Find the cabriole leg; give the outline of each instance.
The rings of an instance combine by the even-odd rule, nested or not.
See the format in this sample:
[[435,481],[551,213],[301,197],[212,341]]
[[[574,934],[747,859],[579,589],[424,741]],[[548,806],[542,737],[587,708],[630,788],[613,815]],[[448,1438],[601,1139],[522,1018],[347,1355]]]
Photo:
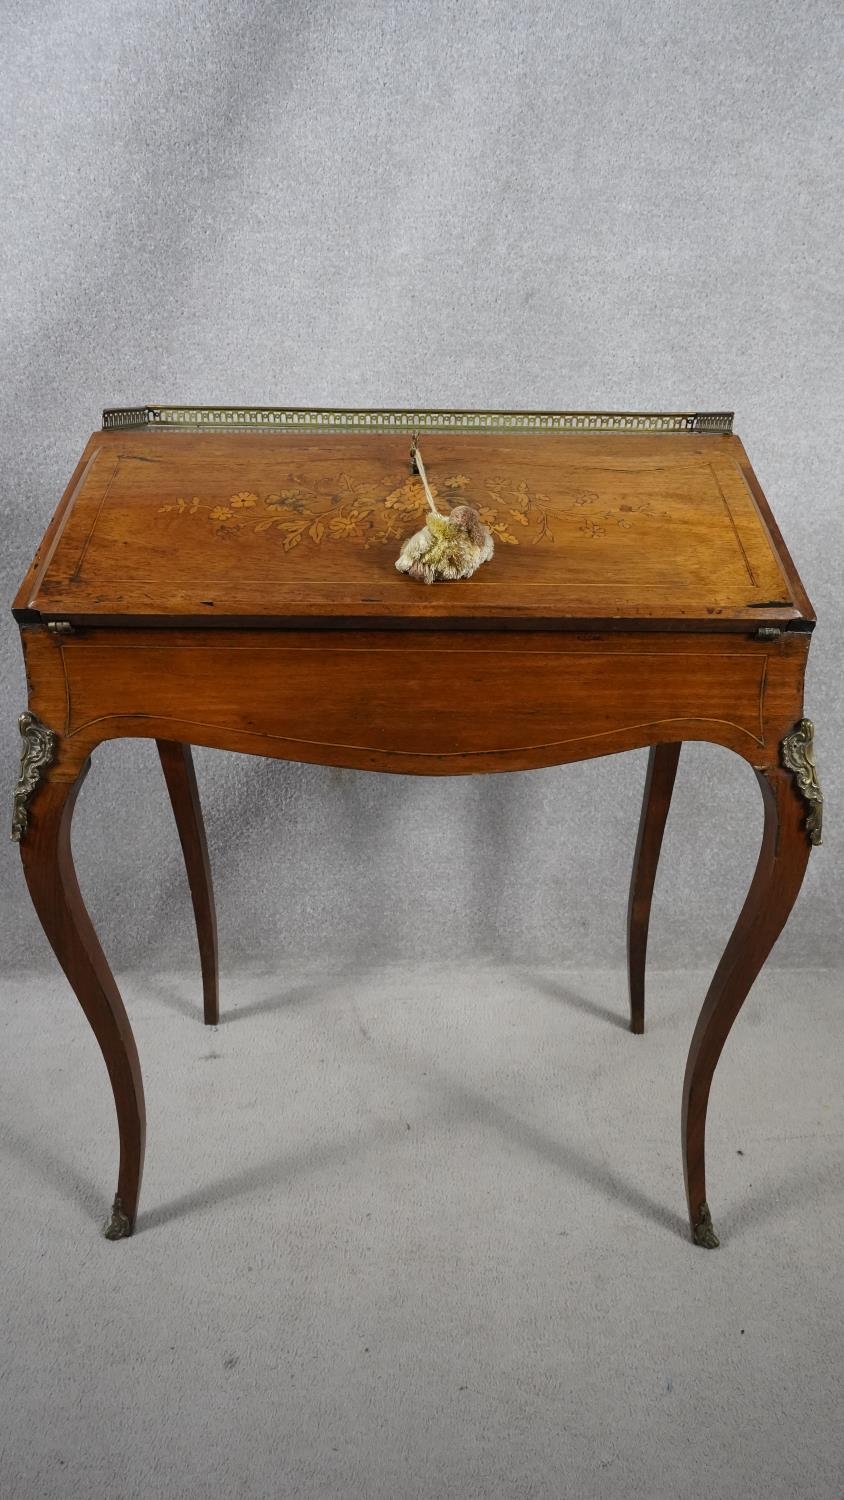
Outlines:
[[[71,822],[76,799],[90,763],[72,764],[59,751],[56,765],[48,768],[58,737],[34,721],[50,738],[48,755],[42,757],[34,778],[31,759],[27,790],[16,791],[13,836],[19,843],[29,892],[44,931],[88,1019],[104,1057],[113,1090],[119,1128],[120,1150],[117,1191],[105,1234],[110,1239],[124,1238],[133,1232],[143,1165],[145,1137],[145,1111],[140,1067],[133,1033],[120,995],[93,928],[79,890],[71,850]],[[25,742],[21,781],[27,760],[27,739],[32,745],[31,715],[24,715],[20,724]]]
[[653,892],[665,826],[669,810],[681,747],[680,742],[651,746],[629,895],[627,933],[628,971],[631,1014],[630,1030],[638,1035],[644,1033],[645,970],[649,925]]
[[756,769],[764,800],[764,829],[759,859],[745,903],[708,992],[691,1043],[685,1077],[682,1107],[682,1144],[688,1205],[693,1239],[697,1244],[713,1249],[719,1244],[708,1205],[705,1170],[705,1131],[708,1100],[714,1071],[728,1034],[749,991],[786,922],[802,884],[811,847],[820,840],[820,794],[811,753],[811,725],[804,719],[782,744],[782,768]]
[[157,739],[157,746],[184,856],[195,919],[201,964],[205,1025],[217,1025],[219,1021],[219,981],[216,915],[208,848],[190,745]]

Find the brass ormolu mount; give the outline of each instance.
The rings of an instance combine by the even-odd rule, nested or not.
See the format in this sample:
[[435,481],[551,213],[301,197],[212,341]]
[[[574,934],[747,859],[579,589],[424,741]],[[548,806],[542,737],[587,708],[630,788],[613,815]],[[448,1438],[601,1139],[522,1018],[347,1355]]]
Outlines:
[[808,809],[805,827],[811,845],[819,845],[822,841],[822,819],[823,797],[819,784],[814,756],[814,726],[811,720],[803,717],[791,733],[786,736],[781,745],[783,765],[795,775],[799,791],[808,804]]
[[19,716],[18,724],[23,741],[19,774],[13,797],[13,811],[11,837],[13,841],[20,843],[25,835],[29,821],[29,802],[39,783],[44,771],[54,758],[58,741],[56,733],[45,726],[33,713],[26,711]]

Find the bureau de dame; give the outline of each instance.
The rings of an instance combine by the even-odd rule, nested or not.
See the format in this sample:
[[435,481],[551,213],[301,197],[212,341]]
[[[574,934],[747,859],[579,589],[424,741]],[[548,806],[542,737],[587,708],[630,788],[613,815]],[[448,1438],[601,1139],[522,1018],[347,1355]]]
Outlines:
[[[93,752],[110,738],[147,737],[156,741],[186,860],[200,948],[206,1022],[219,1020],[216,929],[211,878],[190,744],[373,771],[444,775],[515,771],[651,747],[627,913],[632,1031],[643,1031],[645,952],[656,867],[682,741],[705,739],[748,760],[761,788],[765,817],[759,862],[742,911],[699,1015],[682,1090],[682,1154],[692,1237],[700,1246],[717,1246],[705,1180],[705,1122],[712,1076],[727,1035],[797,896],[811,848],[820,841],[822,802],[803,699],[804,671],[816,617],[729,415],[247,409],[151,407],[105,412],[103,429],[91,435],[13,604],[26,662],[28,702],[21,717],[22,759],[12,818],[29,888],[41,922],[103,1051],[115,1099],[120,1145],[117,1191],[106,1233],[120,1239],[134,1229],[143,1161],[144,1111],[140,1063],[123,1003],[80,896],[69,842],[73,805]],[[471,505],[492,534],[495,555],[469,580],[425,585],[395,570],[401,542],[425,523],[427,499],[410,455],[418,438],[437,508]]]

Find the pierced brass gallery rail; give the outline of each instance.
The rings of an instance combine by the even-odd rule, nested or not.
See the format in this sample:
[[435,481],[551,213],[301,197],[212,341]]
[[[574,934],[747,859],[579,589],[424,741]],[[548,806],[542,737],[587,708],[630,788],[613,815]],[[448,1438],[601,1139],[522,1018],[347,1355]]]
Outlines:
[[106,409],[103,413],[103,429],[156,427],[184,429],[217,428],[358,432],[472,431],[511,432],[731,433],[733,413],[669,413],[440,410],[178,406],[146,405],[137,407]]

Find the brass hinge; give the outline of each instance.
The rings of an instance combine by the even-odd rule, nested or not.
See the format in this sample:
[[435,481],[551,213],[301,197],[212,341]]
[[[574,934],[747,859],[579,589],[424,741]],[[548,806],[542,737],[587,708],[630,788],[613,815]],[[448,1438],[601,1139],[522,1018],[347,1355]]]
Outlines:
[[762,641],[773,641],[778,639],[782,634],[782,630],[778,627],[759,627],[755,633],[755,638]]
[[45,622],[47,630],[53,634],[59,635],[60,634],[65,635],[74,633],[74,629],[71,623],[65,620],[58,620]]

